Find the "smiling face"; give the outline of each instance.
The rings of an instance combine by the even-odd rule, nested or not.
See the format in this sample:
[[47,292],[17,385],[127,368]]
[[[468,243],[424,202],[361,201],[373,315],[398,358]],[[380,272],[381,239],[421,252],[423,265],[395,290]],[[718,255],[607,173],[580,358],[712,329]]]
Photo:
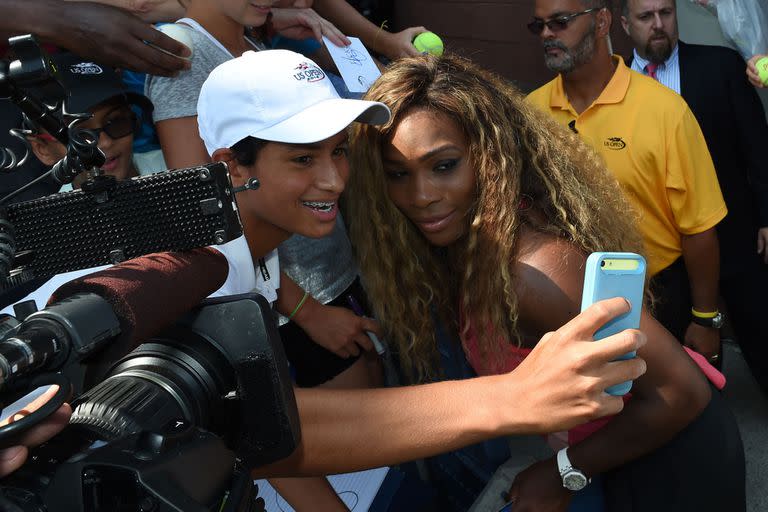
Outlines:
[[676,14],[676,8],[673,0],[627,0],[627,9],[621,19],[622,25],[625,31],[631,38],[634,46],[640,56],[656,64],[664,63],[670,56],[679,38]]
[[[127,103],[120,102],[112,102],[96,107],[93,111],[93,117],[78,124],[77,129],[94,129],[99,131],[98,147],[104,152],[106,159],[101,169],[105,174],[113,176],[118,180],[123,180],[136,175],[132,159],[133,154],[132,145],[134,139],[133,132],[136,121],[134,115]],[[114,139],[106,132],[113,131]],[[107,126],[107,130],[102,129]]]
[[[605,15],[603,10],[584,14],[570,18],[565,28],[561,30],[553,30],[545,26],[540,35],[543,44],[545,64],[550,70],[560,73],[569,73],[590,60],[594,54],[596,39],[596,17]],[[586,10],[585,5],[578,0],[535,0],[534,20],[547,21],[575,14]]]
[[[105,153],[105,162],[101,169],[104,174],[113,176],[118,180],[123,180],[138,175],[132,161],[133,153],[132,144],[134,139],[133,134],[136,122],[135,116],[128,104],[121,100],[112,100],[98,106],[92,110],[92,117],[77,124],[75,129],[86,129],[99,131],[98,148]],[[66,155],[66,147],[46,133],[29,137],[30,145],[36,157],[45,165],[52,166]],[[87,173],[80,173],[73,181],[73,188],[79,188],[87,178]],[[111,132],[115,137],[110,136],[107,132]]]
[[416,226],[430,243],[436,246],[449,246],[465,235],[468,229],[469,217],[476,199],[476,182],[475,171],[470,161],[468,143],[459,126],[445,114],[424,109],[417,109],[405,115],[394,130],[391,139],[383,146],[383,162],[389,198],[404,215]]
[[260,185],[258,190],[242,192],[236,198],[244,225],[256,226],[285,237],[294,233],[313,238],[327,236],[333,230],[338,212],[338,199],[345,186],[349,173],[347,132],[343,131],[325,140],[311,144],[290,144],[269,142],[260,149],[253,165],[241,165],[231,160],[232,154],[222,149],[213,154],[217,160],[230,159],[230,168],[233,184],[237,186],[243,185],[251,177],[258,178]]

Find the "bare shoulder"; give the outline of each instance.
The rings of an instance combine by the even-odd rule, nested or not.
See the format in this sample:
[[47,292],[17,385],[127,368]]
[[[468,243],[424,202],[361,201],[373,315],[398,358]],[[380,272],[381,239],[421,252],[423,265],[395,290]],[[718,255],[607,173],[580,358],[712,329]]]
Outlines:
[[526,335],[538,337],[549,331],[556,329],[577,315],[579,311],[583,284],[583,277],[586,255],[577,247],[568,241],[549,234],[538,232],[528,227],[522,227],[520,235],[518,258],[513,264],[513,272],[516,277],[520,316],[519,321]]

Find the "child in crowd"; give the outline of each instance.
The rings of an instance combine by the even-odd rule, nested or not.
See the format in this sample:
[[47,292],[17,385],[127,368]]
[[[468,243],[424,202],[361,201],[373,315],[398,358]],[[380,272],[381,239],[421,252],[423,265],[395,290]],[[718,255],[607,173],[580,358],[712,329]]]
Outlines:
[[[260,259],[268,266],[277,260],[276,248],[293,233],[314,238],[326,236],[335,228],[338,211],[338,199],[348,175],[346,127],[353,121],[382,123],[388,118],[388,109],[379,103],[340,99],[327,78],[313,62],[298,54],[281,50],[248,52],[217,67],[203,85],[198,104],[198,119],[200,134],[213,160],[227,162],[235,186],[243,185],[251,178],[259,178],[260,188],[238,195],[238,205],[247,242],[254,261]],[[293,480],[287,489],[280,481],[276,487],[295,508],[305,506],[304,510],[331,510],[332,506],[317,481]],[[297,289],[284,289],[286,282],[272,271],[260,278],[274,281],[273,288],[279,288],[277,306],[286,298],[301,311],[302,296]]]
[[[109,67],[86,61],[71,53],[59,53],[51,57],[58,70],[58,76],[67,92],[65,103],[66,111],[74,114],[89,113],[93,116],[76,124],[75,129],[94,130],[98,135],[98,147],[104,152],[106,160],[102,168],[103,173],[122,181],[140,174],[133,160],[132,142],[141,116],[149,115],[153,106],[146,97],[125,90],[117,73]],[[46,166],[52,166],[66,155],[67,148],[51,135],[25,120],[28,141],[34,155]],[[65,184],[62,190],[78,188],[87,177],[85,172],[76,177],[71,186]]]
[[[284,279],[278,311],[283,314],[283,325],[289,317],[293,324],[283,327],[284,342],[299,385],[367,386],[377,384],[379,370],[375,363],[369,369],[365,359],[358,360],[361,347],[369,350],[373,347],[365,331],[377,331],[377,324],[367,319],[358,317],[348,309],[347,297],[352,294],[364,307],[366,299],[359,285],[354,283],[357,276],[341,216],[336,216],[336,228],[324,239],[310,242],[297,237],[290,240],[283,251],[290,274],[298,280],[303,289],[299,289],[292,279]],[[270,16],[275,30],[292,37],[318,36],[321,32],[338,44],[343,44],[340,33],[308,14],[305,9],[276,9],[273,17],[269,7],[270,1],[264,0],[264,7],[246,2],[235,11],[228,2],[220,0],[191,0],[187,6],[186,17],[177,22],[190,36],[194,46],[191,69],[175,78],[148,77],[146,93],[157,105],[154,116],[165,159],[171,168],[186,166],[209,162],[211,158],[203,144],[197,126],[198,95],[203,82],[214,67],[248,50],[263,50],[263,43],[254,35],[253,28],[265,27]],[[323,307],[333,299],[340,299],[332,305],[346,307]],[[292,301],[284,297],[293,295],[288,290],[297,292],[296,300]]]
[[[416,380],[434,379],[436,356],[431,311],[456,330],[469,361],[480,375],[514,371],[540,337],[575,316],[579,310],[586,257],[593,251],[643,252],[642,243],[631,212],[618,185],[595,154],[578,137],[526,104],[521,94],[499,78],[456,56],[406,58],[391,65],[365,97],[389,105],[393,116],[386,125],[356,127],[353,139],[353,167],[366,170],[351,175],[348,198],[348,217],[353,220],[350,231],[377,317],[390,341],[398,348],[402,364]],[[532,465],[517,476],[510,492],[516,510],[566,511],[576,491],[600,474],[607,511],[712,511],[745,509],[744,454],[734,417],[705,377],[706,373],[721,388],[725,379],[701,357],[687,352],[645,309],[640,326],[648,336],[648,344],[639,353],[648,363],[648,372],[635,382],[623,412],[606,423],[586,425],[569,433],[569,445],[555,456]],[[702,467],[718,467],[717,472],[697,471]],[[578,486],[565,476],[579,476]]]

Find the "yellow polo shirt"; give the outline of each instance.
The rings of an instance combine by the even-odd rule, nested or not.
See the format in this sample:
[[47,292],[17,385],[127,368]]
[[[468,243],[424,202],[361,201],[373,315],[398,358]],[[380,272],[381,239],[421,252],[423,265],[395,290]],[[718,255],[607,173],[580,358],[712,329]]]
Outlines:
[[696,234],[711,228],[724,218],[727,212],[710,155],[698,123],[682,97],[650,78],[629,69],[620,57],[614,56],[618,66],[609,83],[592,105],[578,115],[569,102],[565,94],[561,75],[530,94],[528,100],[553,116],[558,122],[567,125],[573,121],[580,136],[603,156],[608,168],[616,177],[640,215],[640,229],[645,242],[649,275],[654,275],[671,264],[682,255],[681,234]]

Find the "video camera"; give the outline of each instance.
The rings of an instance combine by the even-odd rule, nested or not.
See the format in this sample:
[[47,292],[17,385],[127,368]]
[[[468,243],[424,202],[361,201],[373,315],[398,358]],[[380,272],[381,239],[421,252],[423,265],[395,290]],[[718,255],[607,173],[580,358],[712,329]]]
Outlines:
[[[0,429],[0,447],[18,444],[19,436],[74,397],[71,424],[51,441],[33,450],[25,466],[0,482],[0,511],[246,511],[259,510],[249,469],[288,456],[300,441],[298,415],[285,357],[271,309],[263,297],[253,294],[204,301],[171,327],[154,333],[134,350],[110,361],[126,326],[119,309],[94,292],[68,296],[42,310],[18,308],[15,316],[0,317],[0,404],[4,407],[41,386],[59,384],[57,395],[37,411]],[[29,118],[68,147],[67,156],[50,171],[64,182],[86,169],[90,177],[80,190],[7,205],[10,195],[0,199],[0,289],[10,289],[36,278],[128,260],[150,253],[187,250],[232,241],[243,234],[233,197],[237,192],[258,187],[257,180],[233,190],[225,164],[211,164],[117,182],[99,171],[104,158],[96,146],[97,138],[74,139],[70,124],[62,107],[45,104],[26,92],[26,87],[51,80],[51,67],[30,36],[10,40],[19,60],[0,65],[0,95],[11,98]]]
[[[104,379],[75,398],[70,426],[50,441],[33,451],[28,464],[1,483],[0,510],[41,511],[259,511],[248,469],[288,456],[300,441],[298,415],[283,350],[269,304],[259,295],[249,295],[208,301],[174,325],[114,363]],[[6,403],[42,384],[59,383],[61,398],[46,405],[51,412],[62,403],[70,377],[81,383],[93,354],[114,336],[118,322],[107,313],[102,300],[93,294],[79,294],[34,314],[8,330],[0,346],[0,366],[4,387],[0,400]],[[0,429],[0,444],[13,444],[6,432],[32,417],[36,413]],[[17,362],[31,359],[19,353],[32,351],[37,354],[31,365]],[[14,364],[28,368],[25,372],[7,373]],[[55,375],[40,374],[42,367],[59,369]]]
[[19,203],[10,203],[11,198],[35,182],[29,183],[0,199],[0,291],[11,289],[32,280],[75,270],[116,263],[154,252],[187,250],[230,241],[243,234],[233,197],[241,190],[259,187],[257,180],[236,190],[232,187],[225,164],[219,163],[161,172],[145,176],[119,181],[103,172],[104,155],[98,147],[98,133],[78,128],[78,122],[91,116],[87,113],[67,112],[64,99],[68,93],[56,79],[57,73],[51,61],[32,36],[20,36],[9,39],[9,45],[19,59],[10,62],[0,61],[0,96],[10,98],[24,113],[29,123],[52,135],[67,147],[66,156],[36,180],[53,180],[59,185],[70,182],[84,171],[88,177],[79,190],[55,194]]

